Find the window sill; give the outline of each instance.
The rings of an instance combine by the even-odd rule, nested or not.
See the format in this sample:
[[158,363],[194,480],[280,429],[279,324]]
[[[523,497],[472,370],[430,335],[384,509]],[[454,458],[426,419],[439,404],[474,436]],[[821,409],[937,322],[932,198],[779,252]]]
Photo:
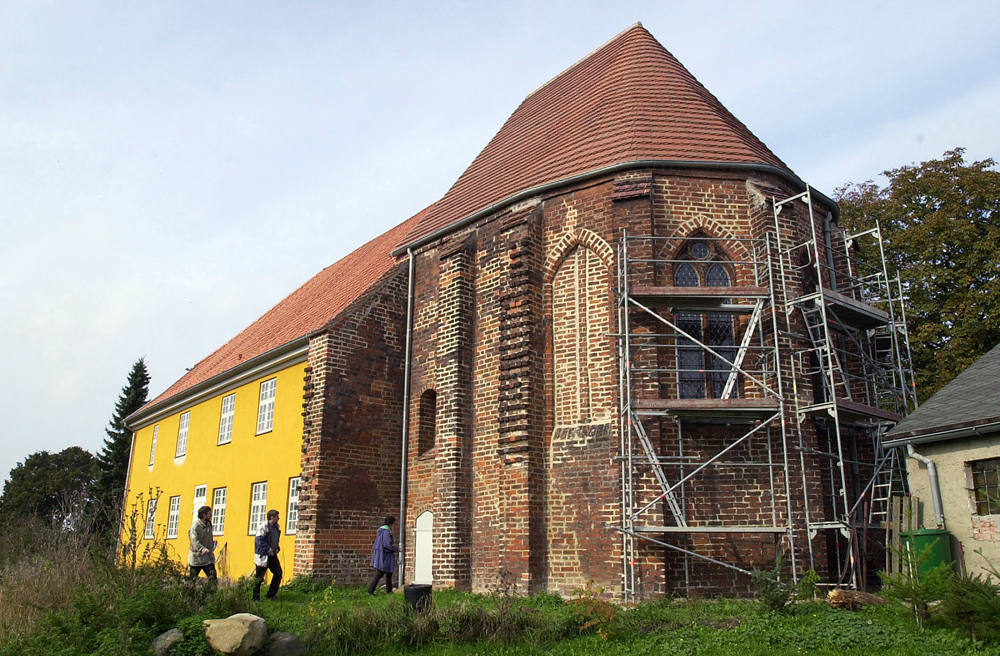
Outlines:
[[267,434],[273,432],[273,428],[267,430],[255,433],[255,436],[258,436]]

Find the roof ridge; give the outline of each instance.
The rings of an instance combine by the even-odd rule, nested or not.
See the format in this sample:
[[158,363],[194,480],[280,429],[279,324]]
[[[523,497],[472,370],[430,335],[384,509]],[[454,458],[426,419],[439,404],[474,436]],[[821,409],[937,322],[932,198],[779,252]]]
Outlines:
[[605,48],[637,27],[649,32],[642,25],[641,21],[637,21],[620,32],[605,42],[582,57],[558,74],[525,96],[524,101],[526,101],[530,98],[572,71],[585,61],[589,59],[597,53]]

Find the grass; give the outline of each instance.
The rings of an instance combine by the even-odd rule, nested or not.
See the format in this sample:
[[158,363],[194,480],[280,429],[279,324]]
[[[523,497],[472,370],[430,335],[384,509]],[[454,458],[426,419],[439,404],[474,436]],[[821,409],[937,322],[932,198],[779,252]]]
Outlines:
[[[285,593],[283,602],[263,606],[260,611],[274,630],[289,630],[307,638],[311,654],[419,654],[423,656],[564,654],[570,656],[589,654],[737,654],[744,656],[783,654],[879,654],[885,656],[928,654],[1000,654],[1000,644],[977,643],[933,617],[922,631],[904,607],[871,608],[858,612],[836,610],[821,602],[797,604],[781,613],[768,612],[756,601],[723,600],[646,603],[616,613],[604,627],[605,638],[578,613],[579,604],[548,595],[513,599],[521,619],[503,633],[497,619],[496,596],[443,591],[434,593],[434,606],[426,616],[409,614],[398,595],[370,598],[364,590],[333,587],[321,594]],[[485,622],[475,609],[494,618]],[[467,632],[458,631],[464,617]],[[423,636],[423,643],[414,643],[414,636]]]
[[435,591],[432,605],[425,613],[412,613],[399,594],[369,596],[363,588],[330,587],[302,578],[283,588],[277,602],[251,603],[249,580],[221,586],[218,590],[188,581],[182,570],[166,562],[137,568],[115,566],[114,550],[61,530],[35,526],[29,531],[31,548],[18,551],[17,535],[0,533],[0,656],[149,655],[152,638],[171,628],[179,626],[188,638],[172,652],[173,656],[208,656],[200,620],[248,611],[265,617],[270,631],[291,631],[303,638],[313,656],[419,654],[423,656],[642,654],[737,654],[741,656],[797,654],[877,654],[884,656],[916,654],[1000,654],[1000,643],[977,642],[933,611],[922,630],[909,610],[900,604],[854,612],[833,609],[823,603],[797,603],[775,612],[752,600],[673,601],[651,602],[624,609],[607,603],[598,589],[584,590],[568,601],[554,595],[516,596],[501,584],[485,596],[447,590]]

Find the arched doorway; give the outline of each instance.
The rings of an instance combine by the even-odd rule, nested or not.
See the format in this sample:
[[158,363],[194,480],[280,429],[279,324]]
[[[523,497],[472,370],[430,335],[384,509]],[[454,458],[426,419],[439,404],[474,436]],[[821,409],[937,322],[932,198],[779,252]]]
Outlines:
[[413,583],[424,584],[431,584],[433,580],[433,512],[426,511],[417,517],[414,533],[414,574]]

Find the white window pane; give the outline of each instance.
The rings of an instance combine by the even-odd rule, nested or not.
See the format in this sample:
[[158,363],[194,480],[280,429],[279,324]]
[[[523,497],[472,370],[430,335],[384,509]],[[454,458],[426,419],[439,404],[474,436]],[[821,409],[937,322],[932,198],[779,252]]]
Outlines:
[[167,531],[166,538],[176,538],[178,533],[180,502],[180,496],[175,496],[170,498]]
[[253,483],[251,495],[251,507],[249,533],[254,534],[261,523],[265,522],[266,516],[267,482]]
[[261,383],[258,413],[257,432],[258,434],[270,431],[273,427],[273,420],[274,406],[276,391],[276,379],[271,379]]
[[206,505],[207,495],[207,485],[199,485],[195,487],[192,514],[192,521],[197,517],[197,513],[200,508]]
[[235,394],[231,394],[223,398],[219,431],[218,444],[225,444],[231,442],[235,405]]
[[155,425],[152,440],[149,462],[149,467],[153,466],[156,450],[158,435],[158,425]]
[[216,535],[223,535],[225,528],[226,502],[227,488],[215,488],[213,496],[213,509],[212,517],[213,533]]
[[190,416],[190,412],[185,412],[180,417],[179,427],[175,457],[179,457],[186,454],[186,449],[188,433],[188,429]]
[[295,533],[297,529],[298,501],[299,496],[300,478],[296,477],[290,480],[289,491],[289,501],[286,519],[286,533],[291,534]]
[[155,515],[157,500],[152,498],[148,503],[148,510],[145,527],[145,533],[144,535],[145,539],[153,539],[155,527]]

